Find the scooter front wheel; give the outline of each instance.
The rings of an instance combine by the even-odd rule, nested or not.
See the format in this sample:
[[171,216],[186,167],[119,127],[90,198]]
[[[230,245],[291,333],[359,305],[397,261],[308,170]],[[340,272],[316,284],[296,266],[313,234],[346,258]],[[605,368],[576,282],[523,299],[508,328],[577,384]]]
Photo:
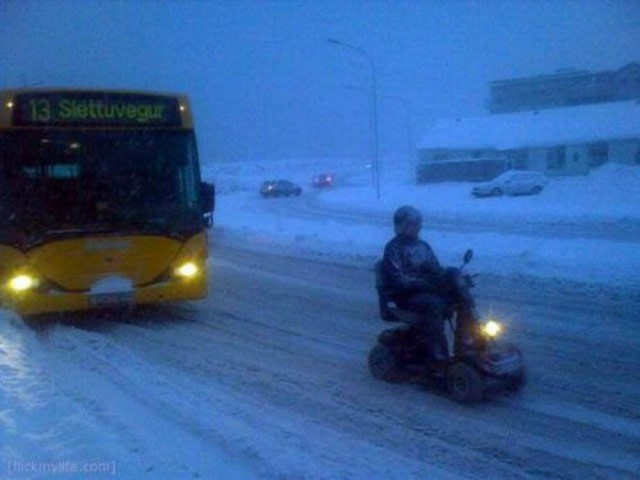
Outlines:
[[394,383],[402,381],[404,376],[398,364],[398,361],[393,352],[388,346],[382,344],[378,344],[369,352],[368,363],[370,372],[375,378],[387,382]]
[[448,391],[453,399],[461,403],[473,403],[482,400],[484,392],[484,383],[480,374],[475,368],[468,364],[461,362],[452,364],[447,371],[447,383]]

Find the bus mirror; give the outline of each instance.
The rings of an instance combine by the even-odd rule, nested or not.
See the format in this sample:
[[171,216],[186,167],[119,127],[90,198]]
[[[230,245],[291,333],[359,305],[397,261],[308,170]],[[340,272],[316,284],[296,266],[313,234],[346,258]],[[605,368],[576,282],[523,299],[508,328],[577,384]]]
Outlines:
[[204,214],[210,214],[214,211],[215,207],[215,188],[214,184],[203,182],[201,184],[201,194],[203,209]]

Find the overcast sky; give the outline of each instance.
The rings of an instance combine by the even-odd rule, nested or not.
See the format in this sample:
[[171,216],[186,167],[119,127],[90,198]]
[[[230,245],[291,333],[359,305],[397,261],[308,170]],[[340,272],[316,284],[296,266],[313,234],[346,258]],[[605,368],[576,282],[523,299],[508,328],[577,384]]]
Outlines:
[[407,126],[404,104],[398,97],[404,98],[411,109],[411,125],[416,141],[435,117],[484,114],[490,80],[549,73],[561,68],[600,70],[616,69],[632,61],[640,62],[640,0],[520,1],[356,1],[342,0],[290,1],[226,0],[222,1],[156,0],[0,0],[0,88],[27,85],[130,88],[187,93],[193,101],[202,160],[206,162],[263,158],[368,157],[370,150],[370,71],[365,59],[352,51],[326,42],[331,37],[364,49],[374,60],[378,76],[381,155],[403,155],[407,149]]

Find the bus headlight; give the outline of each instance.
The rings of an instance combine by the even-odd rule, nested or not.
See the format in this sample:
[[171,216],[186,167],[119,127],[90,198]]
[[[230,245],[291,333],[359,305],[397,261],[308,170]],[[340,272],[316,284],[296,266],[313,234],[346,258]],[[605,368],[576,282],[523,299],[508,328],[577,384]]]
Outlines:
[[490,320],[483,325],[482,324],[481,330],[483,334],[490,338],[497,337],[502,331],[502,325],[496,321]]
[[193,278],[198,274],[199,270],[197,266],[194,262],[188,262],[183,264],[175,269],[175,274],[180,277],[185,278]]
[[9,280],[8,285],[10,289],[16,292],[20,292],[28,290],[36,286],[36,280],[31,276],[25,274],[17,275]]

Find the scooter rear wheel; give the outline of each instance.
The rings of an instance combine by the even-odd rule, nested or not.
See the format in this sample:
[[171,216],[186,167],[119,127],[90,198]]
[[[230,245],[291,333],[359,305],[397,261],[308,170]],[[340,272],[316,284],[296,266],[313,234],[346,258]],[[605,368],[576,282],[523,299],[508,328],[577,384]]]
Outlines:
[[383,381],[393,383],[399,382],[403,380],[403,374],[398,364],[398,362],[392,350],[387,346],[380,343],[373,347],[368,356],[368,363],[371,374],[376,378]]
[[452,365],[447,372],[447,383],[448,391],[453,399],[461,403],[473,403],[482,400],[484,392],[484,383],[478,371],[470,365],[462,362],[459,362]]

